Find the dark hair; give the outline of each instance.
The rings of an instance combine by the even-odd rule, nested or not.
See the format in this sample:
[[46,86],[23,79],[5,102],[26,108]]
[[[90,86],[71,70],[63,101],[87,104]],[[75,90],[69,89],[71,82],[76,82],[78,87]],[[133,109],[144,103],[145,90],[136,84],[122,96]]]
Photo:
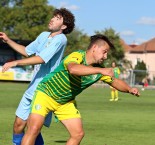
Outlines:
[[55,9],[53,14],[54,16],[59,15],[63,17],[63,24],[67,26],[67,28],[63,30],[63,33],[66,34],[70,34],[68,33],[72,32],[73,28],[74,30],[75,24],[75,18],[73,14],[68,10],[65,8],[61,8],[59,9]]
[[117,64],[115,60],[114,59],[111,63],[111,66],[114,62],[116,66]]
[[93,44],[100,40],[102,40],[106,42],[107,42],[110,47],[111,48],[115,48],[113,44],[111,44],[113,43],[109,41],[111,40],[107,39],[109,38],[104,35],[100,34],[97,34],[90,37],[90,44],[88,48],[88,49],[92,47]]

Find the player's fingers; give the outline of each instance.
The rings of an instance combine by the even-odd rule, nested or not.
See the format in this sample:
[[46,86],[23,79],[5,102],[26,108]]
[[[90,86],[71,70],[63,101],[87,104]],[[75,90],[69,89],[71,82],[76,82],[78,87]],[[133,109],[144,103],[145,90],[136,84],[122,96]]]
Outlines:
[[5,68],[3,66],[2,71],[3,74],[5,72]]
[[140,94],[137,90],[134,94],[135,95],[138,97],[140,96]]
[[3,73],[9,69],[9,67],[5,66],[4,67],[3,65],[2,70]]

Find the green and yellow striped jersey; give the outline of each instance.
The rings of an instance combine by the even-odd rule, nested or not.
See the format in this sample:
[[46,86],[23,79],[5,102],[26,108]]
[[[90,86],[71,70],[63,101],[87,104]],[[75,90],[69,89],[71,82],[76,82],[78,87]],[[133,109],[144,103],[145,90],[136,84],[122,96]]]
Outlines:
[[[75,52],[74,52],[69,55],[66,57],[64,59],[60,64],[55,70],[56,71],[52,72],[45,77],[44,78],[39,84],[37,88],[37,90],[39,90],[45,93],[49,96],[51,97],[57,102],[61,104],[64,104],[70,101],[75,99],[75,97],[85,89],[99,80],[103,80],[105,82],[109,84],[112,83],[112,78],[108,76],[104,76],[100,74],[90,75],[84,76],[80,76],[72,75],[68,72],[67,67],[68,64],[72,62],[79,64],[82,64],[87,66],[85,55],[86,55],[86,51],[80,50]],[[102,67],[99,65],[97,66],[93,66],[96,67]]]
[[119,78],[120,73],[120,69],[117,67],[116,66],[113,70],[114,72],[114,76],[115,78]]

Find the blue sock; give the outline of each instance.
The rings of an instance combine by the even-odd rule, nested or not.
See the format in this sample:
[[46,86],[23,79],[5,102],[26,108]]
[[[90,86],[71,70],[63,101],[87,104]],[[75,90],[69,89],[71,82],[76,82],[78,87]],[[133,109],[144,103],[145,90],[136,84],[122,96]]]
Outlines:
[[42,136],[40,132],[36,139],[35,144],[36,145],[44,145],[43,137]]
[[20,133],[22,134],[13,134],[13,139],[12,140],[14,145],[21,145],[21,142],[24,135],[24,133]]

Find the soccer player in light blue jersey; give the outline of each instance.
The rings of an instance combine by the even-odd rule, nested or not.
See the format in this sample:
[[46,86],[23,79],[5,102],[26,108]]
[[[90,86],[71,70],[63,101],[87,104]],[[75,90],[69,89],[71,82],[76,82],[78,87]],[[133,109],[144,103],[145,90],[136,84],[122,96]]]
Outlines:
[[[11,46],[14,50],[18,52],[22,55],[29,58],[27,58],[10,62],[4,64],[2,68],[2,72],[6,72],[9,68],[17,66],[31,65],[35,65],[34,68],[34,75],[32,80],[27,90],[26,90],[16,111],[16,116],[13,129],[13,144],[16,145],[20,145],[21,143],[22,138],[24,134],[24,131],[30,111],[30,105],[34,95],[34,91],[35,91],[38,84],[42,79],[45,76],[49,73],[53,71],[59,64],[63,56],[64,50],[66,46],[67,42],[67,39],[65,35],[71,33],[74,28],[75,24],[75,19],[73,14],[68,10],[64,8],[60,8],[62,9],[55,9],[53,18],[50,21],[48,26],[49,30],[49,32],[42,32],[36,39],[36,40],[31,43],[27,46],[26,47],[18,44],[10,39],[5,33],[1,32],[0,33],[0,39],[1,39],[6,43]],[[36,145],[43,145],[44,143],[41,133],[40,133],[36,139],[35,144]],[[45,125],[49,127],[51,120],[51,113],[49,113],[47,120]],[[30,57],[28,56],[34,55],[35,53],[35,56]]]

